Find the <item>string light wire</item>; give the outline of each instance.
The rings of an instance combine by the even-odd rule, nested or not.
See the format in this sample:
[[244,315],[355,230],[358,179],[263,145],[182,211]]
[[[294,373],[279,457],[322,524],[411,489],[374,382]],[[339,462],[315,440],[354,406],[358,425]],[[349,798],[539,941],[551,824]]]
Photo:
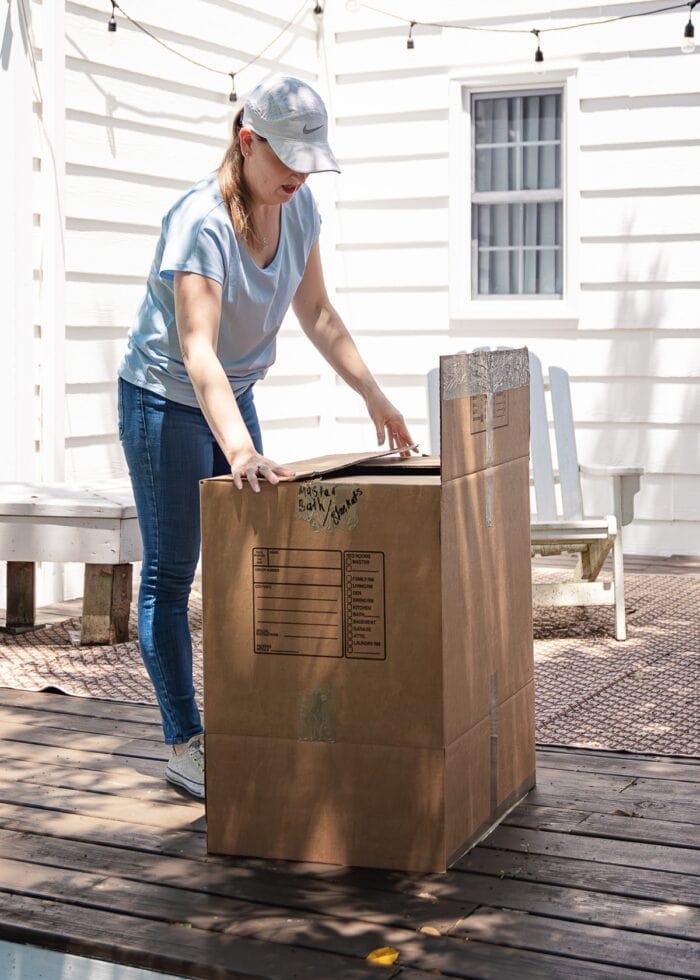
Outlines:
[[255,64],[295,23],[307,8],[308,0],[304,0],[294,15],[263,49],[233,72],[214,68],[188,56],[169,45],[150,31],[142,24],[125,11],[123,7],[115,0],[111,0],[113,9],[117,9],[130,23],[172,54],[194,65],[210,72],[231,78]]
[[[486,27],[457,23],[415,20],[378,8],[371,4],[360,3],[359,6],[384,16],[398,20],[408,25],[480,32],[518,34],[533,34],[532,28],[506,28]],[[689,7],[693,1],[679,3],[656,9],[629,13],[603,19],[538,29],[540,33],[563,31],[592,26],[597,26],[627,19],[657,14]]]
[[[505,28],[480,26],[458,23],[414,20],[377,7],[372,4],[358,2],[357,5],[380,15],[397,20],[409,26],[407,49],[414,49],[413,29],[418,26],[489,33],[516,34],[534,34],[537,39],[536,61],[544,61],[539,40],[541,34],[591,27],[688,8],[690,13],[689,24],[686,28],[686,37],[693,37],[692,12],[699,0],[686,0],[684,2],[644,11],[639,11],[596,20],[584,21],[578,23],[532,29],[528,28]],[[112,12],[109,22],[109,31],[116,31],[115,10],[119,11],[130,23],[172,54],[195,66],[216,74],[229,77],[233,83],[229,100],[236,101],[235,76],[255,64],[295,23],[307,7],[307,0],[302,3],[294,15],[262,50],[234,71],[224,71],[198,61],[172,47],[134,18],[115,0],[111,0]],[[323,15],[323,7],[317,1],[313,12],[317,15]]]

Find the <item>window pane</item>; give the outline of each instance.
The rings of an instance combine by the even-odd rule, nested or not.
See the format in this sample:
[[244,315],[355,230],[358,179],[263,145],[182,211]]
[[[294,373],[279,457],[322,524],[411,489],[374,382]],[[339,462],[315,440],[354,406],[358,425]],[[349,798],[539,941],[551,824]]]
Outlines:
[[474,235],[473,246],[477,248],[477,270],[473,287],[477,295],[559,295],[562,287],[561,202],[479,205],[472,209],[473,231]]
[[478,192],[521,190],[554,189],[561,187],[561,147],[559,139],[560,118],[542,115],[560,104],[559,95],[475,100],[476,130],[474,189]]
[[517,150],[513,148],[503,147],[476,149],[475,160],[475,187],[478,192],[518,190],[517,161]]
[[492,258],[491,265],[490,290],[491,294],[509,294],[512,292],[511,279],[511,257],[509,251],[495,251],[491,253]]
[[538,293],[537,284],[537,258],[538,252],[533,249],[526,249],[523,254],[523,293],[529,295]]
[[557,292],[556,286],[558,278],[557,269],[558,261],[560,254],[559,250],[549,249],[538,251],[538,288],[536,291],[541,294],[553,294]]
[[[472,208],[473,238],[479,248],[519,246],[523,244],[524,217],[528,208],[533,209],[535,205],[511,204],[490,205],[477,205]],[[533,243],[536,238],[536,225],[533,234]]]
[[492,124],[494,100],[490,99],[476,99],[474,103],[475,143],[476,145],[493,142],[493,128]]
[[540,136],[540,108],[541,96],[528,96],[523,99],[523,140],[527,142],[539,140]]
[[502,98],[493,100],[493,127],[492,142],[497,143],[506,143],[509,139],[509,112],[510,108],[508,99]]
[[523,181],[521,189],[530,190],[559,188],[560,184],[560,144],[555,144],[532,144],[523,146]]
[[538,148],[539,168],[539,182],[538,187],[541,189],[551,189],[560,187],[560,167],[559,163],[560,153],[560,144],[540,145]]
[[493,230],[492,239],[492,244],[496,246],[506,247],[510,244],[511,234],[510,209],[508,205],[502,204],[492,206],[492,226]]
[[525,204],[524,211],[525,211],[524,222],[524,245],[534,247],[541,243],[540,238],[539,213],[542,206],[536,203]]
[[523,189],[537,190],[540,186],[540,180],[539,157],[538,152],[539,148],[536,144],[523,147]]
[[540,104],[540,139],[560,141],[561,137],[561,123],[560,94],[552,93],[538,97]]
[[[475,199],[472,207],[473,291],[476,296],[560,295],[562,288],[562,159],[561,155],[562,99],[560,91],[472,97],[474,145],[473,193],[491,195],[488,205]],[[554,191],[555,200],[539,202],[531,199],[537,191]]]
[[539,229],[537,237],[537,244],[546,245],[561,245],[559,217],[561,212],[561,208],[558,204],[552,203],[541,203],[538,208],[539,216]]
[[515,97],[503,97],[499,98],[475,98],[473,104],[475,146],[498,143],[514,143],[522,141],[522,99]]
[[528,295],[557,295],[561,293],[561,249],[557,248],[553,249],[524,249],[523,258],[524,280],[522,293]]

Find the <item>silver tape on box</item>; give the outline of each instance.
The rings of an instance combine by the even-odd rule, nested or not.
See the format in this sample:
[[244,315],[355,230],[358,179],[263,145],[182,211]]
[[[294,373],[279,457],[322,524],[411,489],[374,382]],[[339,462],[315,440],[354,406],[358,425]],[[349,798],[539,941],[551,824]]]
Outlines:
[[486,396],[486,492],[485,515],[486,527],[494,527],[494,492],[493,457],[494,395],[529,384],[529,361],[527,348],[511,350],[463,352],[444,359],[442,363],[442,399],[452,400],[478,396]]
[[464,352],[445,358],[442,363],[442,399],[449,400],[500,392],[529,385],[529,365],[527,348],[513,350]]

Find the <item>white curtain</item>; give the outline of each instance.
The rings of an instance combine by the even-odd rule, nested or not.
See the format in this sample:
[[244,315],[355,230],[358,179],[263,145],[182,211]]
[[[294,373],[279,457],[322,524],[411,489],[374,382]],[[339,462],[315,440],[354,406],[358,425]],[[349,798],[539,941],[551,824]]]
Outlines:
[[[560,96],[557,92],[533,95],[486,98],[477,98],[474,105],[475,165],[475,192],[529,191],[561,188],[561,139]],[[523,203],[475,204],[472,211],[476,245],[478,250],[477,273],[478,293],[482,295],[556,294],[561,292],[561,201]]]

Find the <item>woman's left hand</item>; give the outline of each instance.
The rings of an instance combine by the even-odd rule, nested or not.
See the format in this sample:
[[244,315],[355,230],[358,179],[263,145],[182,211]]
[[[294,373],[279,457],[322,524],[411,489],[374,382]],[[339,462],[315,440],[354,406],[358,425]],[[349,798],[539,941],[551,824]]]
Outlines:
[[381,390],[377,389],[366,398],[367,409],[376,429],[378,445],[383,446],[388,434],[389,448],[405,450],[400,454],[406,457],[410,456],[410,449],[414,444],[402,415],[383,394]]

